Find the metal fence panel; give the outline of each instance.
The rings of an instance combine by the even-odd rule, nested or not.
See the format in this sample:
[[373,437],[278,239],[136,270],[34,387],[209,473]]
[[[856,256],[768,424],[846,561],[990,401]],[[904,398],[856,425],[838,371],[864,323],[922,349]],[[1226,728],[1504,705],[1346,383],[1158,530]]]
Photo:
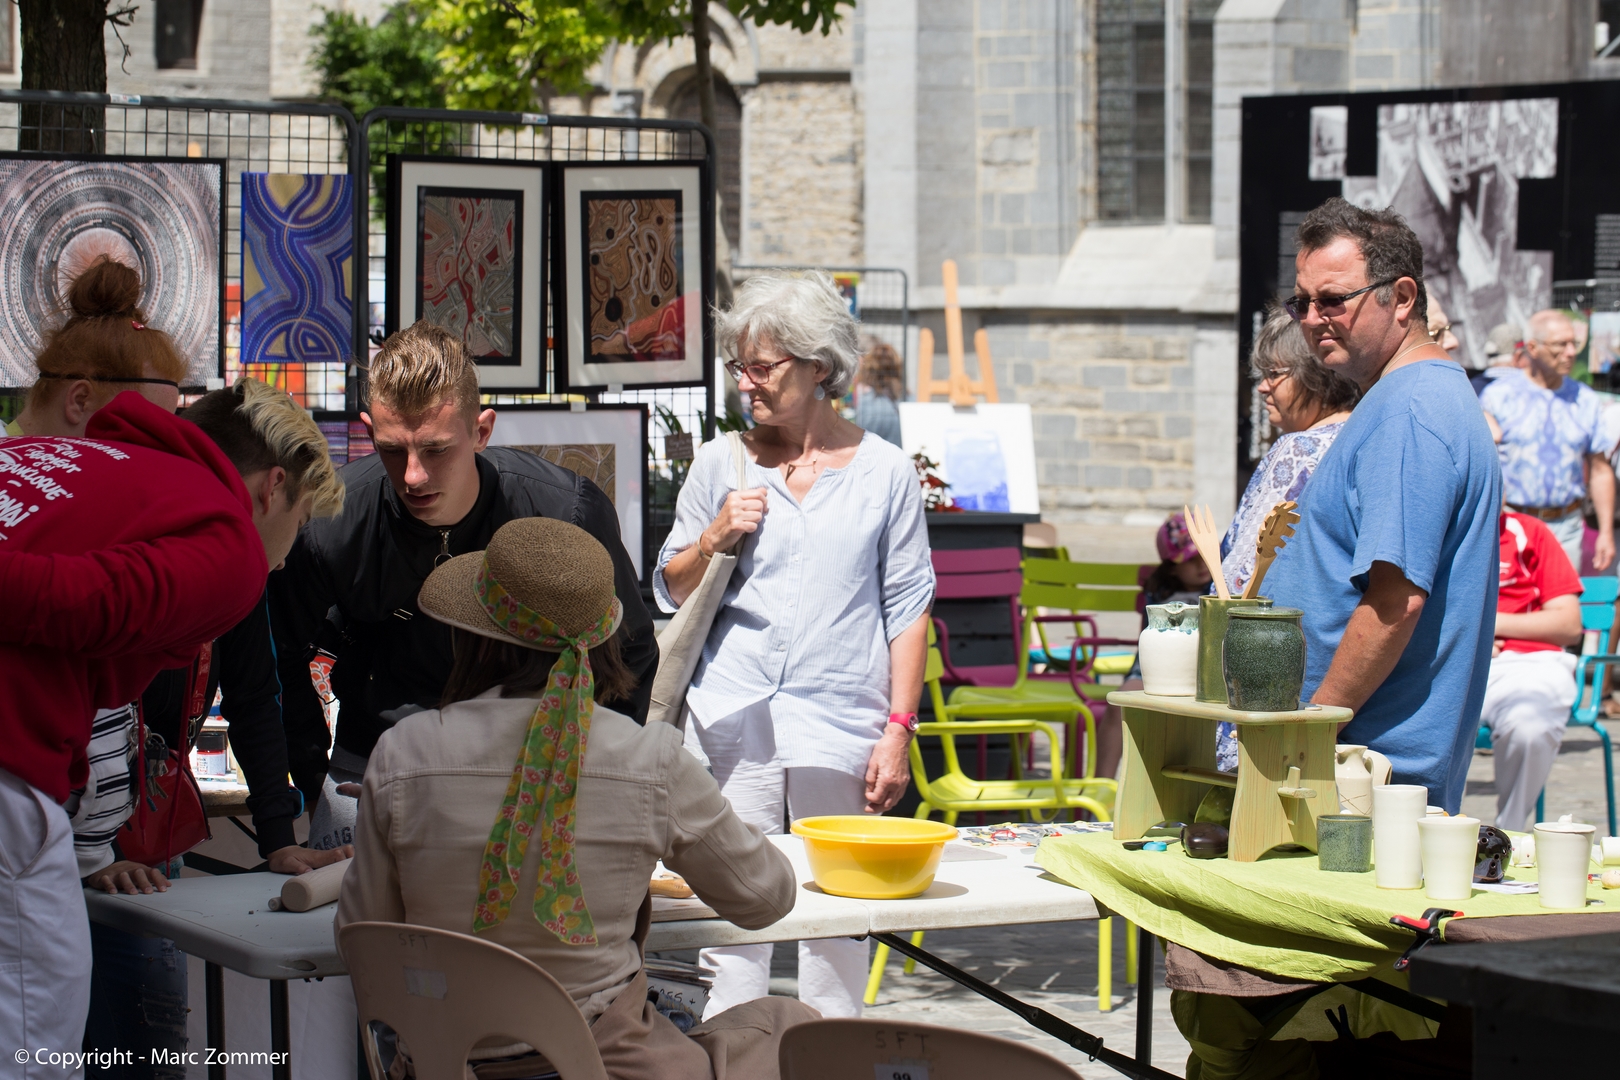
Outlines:
[[[131,157],[225,158],[226,231],[221,252],[224,263],[225,370],[227,382],[244,373],[288,389],[307,409],[345,409],[354,364],[258,364],[245,371],[240,361],[241,261],[240,220],[240,173],[247,172],[349,174],[359,132],[353,116],[342,106],[34,91],[0,91],[0,150],[36,150],[73,155],[103,154]],[[357,309],[352,343],[363,348],[364,326]],[[154,311],[149,315],[161,329],[165,313]]]

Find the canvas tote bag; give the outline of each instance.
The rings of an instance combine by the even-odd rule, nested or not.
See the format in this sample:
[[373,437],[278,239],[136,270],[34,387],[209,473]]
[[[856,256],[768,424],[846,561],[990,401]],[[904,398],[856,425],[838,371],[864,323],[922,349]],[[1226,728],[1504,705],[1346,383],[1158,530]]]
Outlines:
[[[648,723],[660,722],[682,727],[686,693],[741,550],[744,540],[740,540],[728,551],[715,553],[708,561],[703,578],[692,594],[688,596],[658,638],[660,657],[651,695]],[[747,457],[740,435],[732,431],[727,434],[735,462],[738,490],[745,489]]]

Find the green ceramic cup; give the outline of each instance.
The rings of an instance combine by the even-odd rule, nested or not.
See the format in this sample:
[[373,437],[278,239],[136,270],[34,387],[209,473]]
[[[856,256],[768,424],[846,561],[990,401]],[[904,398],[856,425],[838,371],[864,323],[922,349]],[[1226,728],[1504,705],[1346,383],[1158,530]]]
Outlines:
[[1215,596],[1199,596],[1199,648],[1197,668],[1197,689],[1195,700],[1208,703],[1227,704],[1228,698],[1223,668],[1222,647],[1228,623],[1228,612],[1235,607],[1255,607],[1272,604],[1269,598],[1234,598],[1223,600]]
[[1350,814],[1320,815],[1317,821],[1319,867],[1322,871],[1356,873],[1365,873],[1371,871],[1372,841],[1372,820],[1370,816]]

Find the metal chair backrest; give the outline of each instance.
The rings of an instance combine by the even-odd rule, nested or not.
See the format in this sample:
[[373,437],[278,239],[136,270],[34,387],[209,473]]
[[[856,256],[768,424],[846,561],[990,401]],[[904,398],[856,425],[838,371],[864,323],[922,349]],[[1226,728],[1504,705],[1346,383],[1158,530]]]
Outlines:
[[[376,1020],[392,1028],[409,1051],[417,1080],[462,1080],[470,1051],[477,1042],[492,1036],[526,1044],[545,1056],[563,1080],[608,1080],[589,1025],[565,988],[541,968],[512,950],[474,937],[423,926],[381,922],[355,922],[340,929],[337,943],[351,975],[362,1033]],[[373,1080],[385,1077],[372,1038],[362,1039]]]
[[1591,653],[1605,653],[1609,651],[1610,637],[1615,619],[1615,602],[1620,593],[1620,579],[1611,574],[1600,577],[1585,577],[1581,579],[1583,590],[1580,599],[1583,630],[1585,634],[1581,650],[1583,655]]
[[[1055,559],[1029,559],[1024,561],[1021,600],[1025,610],[1023,638],[1033,646],[1037,638],[1054,676],[1072,668],[1075,679],[1092,681],[1090,671],[1099,645],[1135,645],[1134,641],[1099,636],[1094,616],[1099,613],[1139,612],[1138,602],[1141,592],[1139,568],[1136,564],[1079,563]],[[1080,647],[1085,662],[1068,663],[1068,652],[1055,653],[1048,641],[1045,628],[1050,623],[1070,624],[1074,639],[1069,648]]]
[[[1012,685],[1018,676],[1017,656],[1020,645],[1019,593],[1023,587],[1022,554],[1018,547],[931,551],[936,578],[934,624],[940,628],[945,677],[955,684],[984,686]],[[941,613],[948,609],[959,628],[960,647],[954,651]],[[1005,638],[1011,638],[1013,647],[1009,662],[988,662],[1005,652]],[[993,639],[987,642],[971,640],[977,637]]]
[[830,1078],[927,1076],[929,1080],[984,1080],[988,1078],[1015,1077],[1019,1080],[1080,1080],[1080,1074],[1048,1054],[1012,1040],[970,1031],[920,1024],[898,1024],[883,1020],[853,1019],[823,1019],[794,1026],[784,1033],[779,1050],[781,1080],[826,1080]]

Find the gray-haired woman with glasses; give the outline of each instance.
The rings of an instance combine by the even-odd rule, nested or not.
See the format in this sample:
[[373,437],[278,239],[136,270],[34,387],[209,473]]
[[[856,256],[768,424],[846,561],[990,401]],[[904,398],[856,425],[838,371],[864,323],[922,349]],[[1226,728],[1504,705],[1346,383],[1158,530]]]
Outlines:
[[[718,321],[719,341],[742,393],[750,396],[755,427],[743,437],[749,456],[746,488],[736,491],[736,467],[725,439],[701,447],[678,499],[676,521],[659,557],[653,585],[661,607],[672,612],[695,590],[713,553],[744,543],[687,696],[687,746],[708,759],[716,780],[738,814],[767,834],[782,833],[785,818],[882,812],[896,804],[909,782],[908,754],[926,659],[926,617],[935,587],[920,492],[913,465],[899,448],[839,417],[833,402],[847,390],[858,363],[856,325],[828,275],[751,277]],[[867,944],[843,938],[800,943],[799,997],[829,1017],[858,1017],[866,974]],[[706,1016],[769,993],[771,945],[705,949],[699,962],[717,973]]]

